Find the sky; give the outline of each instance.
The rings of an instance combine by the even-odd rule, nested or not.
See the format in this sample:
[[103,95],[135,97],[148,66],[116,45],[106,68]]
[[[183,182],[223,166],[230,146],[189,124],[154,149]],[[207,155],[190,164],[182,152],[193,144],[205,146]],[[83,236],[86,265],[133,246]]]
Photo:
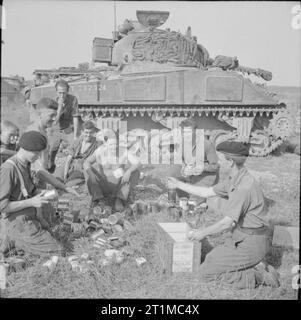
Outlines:
[[[162,1],[116,1],[116,16],[117,26],[122,23],[126,18],[136,20],[136,10],[156,10],[169,11],[170,15],[167,21],[161,28],[167,28],[184,33],[189,25],[192,30],[192,35],[197,36],[198,42],[205,46],[212,58],[218,55],[237,56],[239,61],[240,65],[268,70],[273,73],[273,80],[268,83],[272,85],[301,86],[301,29],[293,28],[292,21],[296,15],[296,7],[300,2],[216,2]],[[78,66],[78,63],[91,62],[92,54],[92,44],[94,37],[100,37],[111,38],[114,27],[114,1],[109,1],[9,0],[4,0],[3,5],[5,9],[5,24],[2,28],[2,34],[1,75],[6,76],[18,74],[28,79],[33,79],[32,73],[35,69],[57,68],[63,66]]]

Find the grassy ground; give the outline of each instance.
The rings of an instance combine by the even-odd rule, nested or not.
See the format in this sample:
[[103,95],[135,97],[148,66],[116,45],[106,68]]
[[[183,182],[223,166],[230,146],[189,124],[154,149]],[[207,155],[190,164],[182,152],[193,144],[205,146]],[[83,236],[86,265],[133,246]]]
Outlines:
[[[41,260],[33,262],[24,271],[10,274],[8,278],[9,284],[5,297],[32,298],[134,298],[203,299],[293,299],[297,296],[291,285],[292,277],[291,268],[298,263],[298,252],[280,248],[272,248],[268,255],[268,261],[277,268],[281,276],[281,287],[277,289],[262,286],[256,289],[251,289],[236,291],[229,289],[219,282],[209,286],[200,284],[197,274],[175,274],[171,277],[167,277],[164,272],[159,254],[160,241],[157,233],[156,222],[173,221],[164,211],[160,213],[141,216],[132,232],[127,232],[122,236],[127,242],[125,249],[127,256],[123,263],[104,267],[96,265],[102,255],[102,251],[94,249],[88,239],[81,238],[75,242],[75,254],[89,253],[94,264],[90,266],[88,273],[73,272],[67,261],[61,259],[54,271],[46,271],[41,266]],[[272,156],[265,159],[255,158],[248,159],[247,167],[261,177],[260,183],[270,203],[270,218],[272,223],[299,226],[300,157],[293,154],[284,154],[280,156]],[[203,255],[211,247],[223,242],[227,238],[227,234],[211,237],[203,243]],[[160,193],[153,190],[136,193],[136,198],[147,199],[157,199]],[[210,224],[219,219],[219,215],[209,209],[205,224]],[[137,267],[134,258],[141,256],[147,259],[147,264]]]

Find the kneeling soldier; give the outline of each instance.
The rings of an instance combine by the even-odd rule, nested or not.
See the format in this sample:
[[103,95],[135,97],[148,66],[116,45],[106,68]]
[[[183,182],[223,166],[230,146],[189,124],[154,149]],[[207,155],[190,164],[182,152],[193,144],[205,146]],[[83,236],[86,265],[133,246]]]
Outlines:
[[200,241],[206,237],[223,231],[232,229],[232,236],[230,240],[224,244],[216,247],[209,253],[200,268],[200,273],[202,280],[206,281],[223,279],[224,283],[233,285],[237,288],[253,288],[260,284],[264,284],[276,287],[279,286],[278,274],[272,266],[266,265],[263,261],[268,251],[270,243],[270,233],[269,224],[267,220],[267,209],[263,192],[255,180],[243,165],[249,153],[249,145],[238,142],[226,142],[219,143],[216,149],[218,153],[220,166],[229,172],[229,176],[223,181],[211,187],[205,187],[189,185],[179,181],[174,178],[169,178],[169,188],[178,188],[189,193],[206,198],[216,196],[229,198],[223,210],[224,218],[213,225],[200,230],[190,231],[188,237],[192,240],[196,240]]
[[39,221],[37,214],[37,210],[49,210],[48,201],[43,197],[44,191],[38,194],[30,174],[30,166],[40,155],[47,145],[47,140],[41,133],[34,131],[29,131],[22,135],[19,142],[20,149],[17,154],[1,165],[0,174],[1,185],[0,192],[1,228],[0,248],[1,254],[10,249],[11,245],[18,249],[20,249],[27,253],[40,256],[46,256],[52,254],[62,254],[62,247],[52,236],[49,231],[44,228]]

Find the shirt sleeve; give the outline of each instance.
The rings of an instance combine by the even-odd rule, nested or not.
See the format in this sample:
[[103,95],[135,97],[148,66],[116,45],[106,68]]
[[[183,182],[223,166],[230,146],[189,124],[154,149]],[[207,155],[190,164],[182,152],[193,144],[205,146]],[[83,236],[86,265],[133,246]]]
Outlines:
[[213,189],[216,194],[221,197],[228,197],[229,183],[229,179],[226,179],[213,186]]
[[1,185],[0,192],[0,211],[2,212],[8,204],[10,196],[14,188],[14,183],[15,177],[13,168],[7,167],[9,166],[2,165],[0,169],[0,181]]
[[205,143],[205,158],[206,156],[204,167],[204,172],[209,172],[214,173],[218,171],[219,167],[217,154],[216,153],[213,145],[209,142]]
[[223,210],[224,215],[231,218],[237,223],[240,218],[243,213],[244,214],[248,206],[248,198],[249,200],[248,194],[246,190],[236,190],[229,195],[229,199],[226,204]]

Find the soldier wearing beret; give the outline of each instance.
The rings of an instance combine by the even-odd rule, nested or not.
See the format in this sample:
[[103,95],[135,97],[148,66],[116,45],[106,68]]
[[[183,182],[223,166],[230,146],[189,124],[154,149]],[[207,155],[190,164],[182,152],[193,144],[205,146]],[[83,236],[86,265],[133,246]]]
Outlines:
[[228,230],[232,233],[231,238],[223,244],[214,248],[206,257],[200,268],[200,275],[203,281],[218,280],[223,280],[225,284],[230,284],[239,289],[248,288],[253,288],[260,284],[269,285],[275,287],[279,286],[278,274],[274,268],[264,262],[265,257],[269,249],[270,241],[270,231],[269,224],[267,220],[267,209],[264,196],[260,187],[255,180],[248,172],[244,165],[246,159],[249,153],[249,145],[238,142],[231,141],[231,142],[226,141],[219,144],[217,148],[220,166],[230,173],[228,177],[221,182],[211,187],[194,186],[181,182],[174,178],[168,178],[168,186],[171,188],[178,188],[191,194],[197,195],[206,198],[217,196],[224,197],[228,199],[222,210],[224,218],[212,225],[199,230],[190,231],[188,237],[192,240],[200,241],[206,237]]
[[23,134],[20,139],[19,144],[20,148],[16,155],[15,155],[2,164],[0,170],[0,179],[1,183],[0,194],[1,227],[0,248],[0,252],[3,254],[12,247],[22,250],[27,253],[40,256],[47,256],[51,254],[58,254],[62,253],[62,247],[52,236],[50,232],[42,226],[37,216],[38,210],[50,210],[51,206],[48,204],[48,200],[43,197],[44,191],[39,193],[34,184],[31,178],[30,171],[30,166],[40,155],[47,145],[47,140],[43,135],[36,131],[30,131]]

